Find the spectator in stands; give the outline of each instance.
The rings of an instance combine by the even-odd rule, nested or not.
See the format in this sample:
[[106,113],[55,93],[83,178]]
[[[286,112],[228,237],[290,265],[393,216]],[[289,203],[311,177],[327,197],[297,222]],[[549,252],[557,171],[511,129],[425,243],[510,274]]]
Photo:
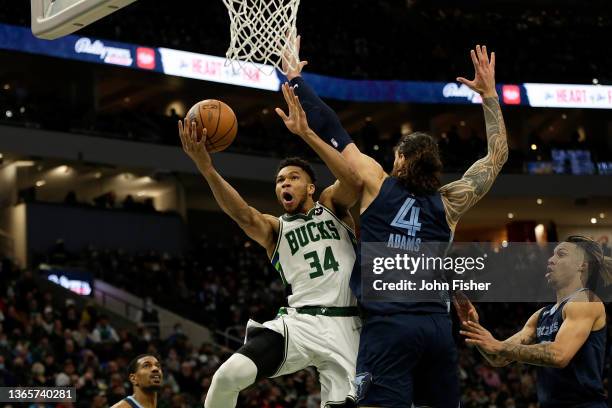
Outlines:
[[159,337],[159,318],[157,310],[154,307],[152,299],[149,296],[144,299],[143,304],[143,309],[139,310],[137,320],[150,330],[155,337]]
[[110,324],[108,316],[102,315],[91,336],[92,343],[114,343],[119,342],[119,338],[116,331]]
[[73,331],[78,329],[79,324],[80,320],[78,316],[75,304],[73,299],[66,299],[65,306],[62,316],[62,320],[65,328]]
[[99,392],[92,398],[91,408],[108,408],[108,401],[106,396],[104,392]]

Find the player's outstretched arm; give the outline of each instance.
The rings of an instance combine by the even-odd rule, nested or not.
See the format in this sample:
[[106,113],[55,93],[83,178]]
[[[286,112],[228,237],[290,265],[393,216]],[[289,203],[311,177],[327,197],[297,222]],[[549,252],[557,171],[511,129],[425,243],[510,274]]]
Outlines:
[[[469,299],[464,293],[458,291],[453,294],[453,302],[458,317],[463,327],[467,326],[468,321],[479,323],[479,316],[477,310]],[[504,341],[508,343],[531,344],[535,339],[535,333],[537,322],[537,318],[540,312],[538,310],[528,321],[520,331]],[[488,352],[478,345],[474,345],[480,353],[493,367],[504,367],[513,361],[499,355],[493,354]]]
[[291,132],[297,135],[307,143],[325,163],[338,180],[335,184],[326,189],[321,195],[321,200],[324,205],[331,205],[332,209],[345,210],[353,206],[359,198],[363,184],[361,177],[339,153],[319,137],[309,126],[307,118],[299,99],[289,85],[285,82],[282,86],[283,95],[288,106],[288,115],[281,108],[276,108],[277,113]]
[[[294,91],[299,98],[307,117],[309,125],[324,141],[338,150],[349,163],[362,177],[364,185],[362,201],[362,208],[367,207],[373,198],[377,195],[383,180],[387,176],[382,167],[372,158],[360,152],[350,136],[343,127],[337,115],[315,92],[302,77],[301,73],[304,66],[308,65],[308,61],[299,61],[299,54],[301,37],[297,36],[293,41],[288,41],[288,45],[292,43],[295,48],[296,53],[286,52],[282,54],[283,71],[287,72],[287,77]],[[296,54],[298,61],[290,61]]]
[[487,352],[510,360],[534,365],[558,368],[565,368],[586,341],[598,319],[603,315],[603,304],[599,302],[573,302],[565,304],[564,313],[564,320],[553,342],[549,342],[537,344],[525,344],[524,338],[534,342],[539,312],[531,317],[529,329],[524,331],[529,335],[512,341],[498,342],[491,336],[489,332],[477,323],[468,322],[461,333],[468,337],[467,342],[480,346]]
[[223,211],[233,219],[244,230],[247,235],[265,248],[270,255],[274,249],[279,220],[270,215],[262,214],[248,204],[230,184],[221,177],[212,164],[211,158],[205,147],[206,135],[206,129],[204,129],[201,141],[197,140],[196,127],[195,122],[190,124],[178,121],[179,133],[184,151],[195,163],[209,185],[217,202]]
[[475,71],[475,78],[471,81],[461,77],[457,78],[458,81],[468,86],[482,96],[482,102],[486,127],[488,150],[487,155],[473,164],[465,173],[461,179],[443,186],[440,190],[446,211],[447,222],[453,230],[461,216],[472,207],[488,192],[508,157],[508,149],[506,129],[495,86],[495,53],[491,54],[490,61],[485,45],[481,48],[478,44],[475,51],[471,49],[471,56]]

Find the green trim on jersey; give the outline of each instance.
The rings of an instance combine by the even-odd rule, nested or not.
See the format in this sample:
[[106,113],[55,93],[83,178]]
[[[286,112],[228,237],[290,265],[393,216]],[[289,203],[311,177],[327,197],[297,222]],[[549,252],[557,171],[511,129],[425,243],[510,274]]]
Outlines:
[[293,221],[297,219],[302,219],[306,221],[311,220],[313,211],[317,208],[317,203],[319,202],[315,202],[315,205],[306,213],[308,214],[302,214],[300,213],[291,215],[287,214],[283,214],[282,217],[283,220],[289,222]]
[[273,264],[274,265],[273,261],[277,254],[281,241],[282,237],[283,223],[279,218],[279,227],[277,239],[274,250],[271,256],[270,255],[270,259]]
[[274,265],[275,269],[280,273],[280,276],[284,286],[288,286],[288,283],[284,274],[284,272],[281,265],[279,260],[278,259]]
[[280,262],[278,251],[282,238],[283,222],[279,220],[279,228],[277,242],[273,252],[270,260],[273,267],[279,272],[283,285],[286,286],[288,285],[282,266]]
[[284,318],[280,317],[282,321],[283,325],[283,332],[284,332],[283,336],[285,341],[284,350],[284,356],[282,361],[275,373],[269,378],[271,378],[275,376],[281,371],[283,367],[286,362],[288,354],[289,334],[286,324],[283,319]]

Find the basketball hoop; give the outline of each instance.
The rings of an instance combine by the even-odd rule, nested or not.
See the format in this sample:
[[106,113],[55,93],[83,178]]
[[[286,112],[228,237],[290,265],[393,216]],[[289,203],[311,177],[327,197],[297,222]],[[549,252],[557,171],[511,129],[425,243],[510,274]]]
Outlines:
[[300,0],[222,0],[228,9],[230,20],[230,30],[231,36],[230,45],[226,54],[228,64],[238,63],[241,69],[244,63],[257,63],[273,65],[278,70],[286,74],[282,67],[282,57],[285,52],[291,69],[296,69],[299,59],[294,45],[297,31],[296,27],[297,13]]
[[37,37],[42,39],[53,40],[72,33],[118,10],[138,0],[31,0],[31,27],[33,34]]

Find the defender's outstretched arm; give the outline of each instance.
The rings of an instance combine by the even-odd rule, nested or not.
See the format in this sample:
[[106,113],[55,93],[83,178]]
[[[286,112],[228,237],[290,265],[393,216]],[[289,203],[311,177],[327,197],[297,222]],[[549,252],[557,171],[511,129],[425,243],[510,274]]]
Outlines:
[[603,312],[603,304],[594,302],[568,302],[564,309],[564,319],[553,342],[545,342],[537,344],[532,344],[536,337],[537,321],[540,311],[532,316],[523,330],[504,342],[500,342],[494,339],[492,335],[478,323],[470,321],[465,324],[461,333],[467,337],[466,342],[479,346],[487,353],[503,358],[507,361],[516,361],[534,365],[557,368],[562,368],[566,367],[586,341],[592,330],[598,318]]
[[[456,291],[453,295],[453,302],[458,318],[464,328],[470,328],[469,322],[473,322],[479,325],[479,315],[475,307],[466,295],[460,291]],[[502,342],[505,344],[520,344],[522,345],[533,344],[536,339],[536,331],[538,319],[541,309],[533,314],[521,330]],[[494,367],[503,367],[515,361],[498,354],[489,352],[481,345],[473,343],[482,356]],[[460,333],[465,335],[465,330]],[[471,343],[471,341],[466,340],[466,342]]]
[[472,207],[488,192],[508,157],[507,133],[495,86],[495,53],[491,54],[490,61],[485,47],[476,46],[476,51],[472,50],[471,56],[476,72],[474,80],[470,81],[462,77],[457,78],[458,81],[465,84],[482,96],[483,102],[484,117],[486,126],[488,151],[485,157],[475,162],[465,173],[461,179],[443,186],[440,190],[446,211],[447,222],[453,230],[461,216]]
[[281,108],[276,108],[277,113],[291,132],[301,137],[318,155],[325,163],[338,180],[324,191],[321,196],[321,201],[331,200],[333,207],[339,210],[346,210],[353,206],[359,198],[363,184],[361,177],[338,152],[320,138],[309,126],[306,114],[298,98],[291,87],[286,82],[282,87],[283,94],[288,107],[288,115]]
[[[291,53],[284,53],[283,58],[283,68],[287,73],[287,77],[306,114],[309,125],[315,133],[328,144],[337,149],[353,168],[362,178],[363,184],[362,207],[369,205],[369,199],[377,194],[381,184],[386,175],[381,165],[372,158],[360,152],[353,140],[344,128],[335,112],[324,102],[301,76],[302,69],[308,62],[303,60],[289,65],[287,59],[291,57]],[[298,57],[300,47],[301,37],[297,36],[294,43]]]

